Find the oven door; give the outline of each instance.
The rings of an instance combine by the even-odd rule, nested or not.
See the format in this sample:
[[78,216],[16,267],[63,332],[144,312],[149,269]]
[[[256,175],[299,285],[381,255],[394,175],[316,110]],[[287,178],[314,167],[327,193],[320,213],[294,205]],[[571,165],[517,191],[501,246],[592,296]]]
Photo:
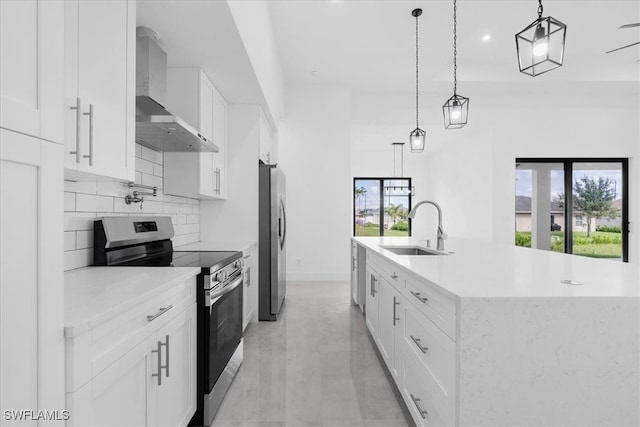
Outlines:
[[241,271],[237,271],[237,275],[230,277],[224,287],[219,291],[205,298],[204,317],[204,340],[205,394],[209,394],[242,340],[243,302],[243,284]]

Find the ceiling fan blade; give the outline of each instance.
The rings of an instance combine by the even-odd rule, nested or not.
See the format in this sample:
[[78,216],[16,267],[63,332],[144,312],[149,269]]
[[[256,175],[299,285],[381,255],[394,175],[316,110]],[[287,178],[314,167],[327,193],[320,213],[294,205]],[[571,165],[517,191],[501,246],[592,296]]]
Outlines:
[[628,45],[617,48],[606,52],[604,52],[608,54],[617,51],[640,44],[640,41]]
[[629,28],[638,27],[640,26],[640,23],[634,23],[630,24],[626,24],[619,27],[619,29]]

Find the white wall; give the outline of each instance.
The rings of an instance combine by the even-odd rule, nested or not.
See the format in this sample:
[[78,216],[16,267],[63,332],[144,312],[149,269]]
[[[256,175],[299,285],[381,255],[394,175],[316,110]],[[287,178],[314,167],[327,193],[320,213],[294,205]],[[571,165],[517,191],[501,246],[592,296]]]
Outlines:
[[200,211],[199,200],[172,196],[163,194],[163,154],[136,144],[136,183],[159,187],[157,198],[146,196],[143,204],[125,204],[124,197],[130,192],[125,183],[113,181],[97,181],[83,182],[65,181],[64,234],[64,271],[87,266],[93,264],[93,223],[96,218],[107,216],[131,216],[135,215],[154,216],[171,216],[175,232],[173,244],[177,246],[198,241],[200,234]]
[[227,200],[209,200],[201,202],[201,240],[206,241],[258,242],[258,187],[259,121],[260,107],[256,106],[230,104],[228,112],[227,179]]
[[349,276],[349,259],[351,227],[351,189],[352,183],[350,173],[351,98],[349,89],[332,86],[328,87],[290,86],[285,93],[287,114],[280,124],[279,135],[279,163],[286,176],[288,215],[287,275],[289,280],[346,280]]
[[267,111],[267,116],[272,116],[275,125],[284,112],[284,78],[274,34],[268,5],[266,0],[257,1],[228,1],[229,7],[248,55],[270,111]]

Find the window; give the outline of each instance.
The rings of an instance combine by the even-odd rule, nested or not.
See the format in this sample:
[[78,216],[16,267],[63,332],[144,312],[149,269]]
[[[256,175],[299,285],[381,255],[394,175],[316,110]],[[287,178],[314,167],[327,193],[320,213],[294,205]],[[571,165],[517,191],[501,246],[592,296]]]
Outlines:
[[628,158],[531,159],[517,158],[516,164],[515,237],[516,245],[597,258],[608,258],[628,262],[628,193]]
[[353,203],[353,230],[354,236],[411,236],[411,225],[408,215],[411,208],[411,178],[354,178]]

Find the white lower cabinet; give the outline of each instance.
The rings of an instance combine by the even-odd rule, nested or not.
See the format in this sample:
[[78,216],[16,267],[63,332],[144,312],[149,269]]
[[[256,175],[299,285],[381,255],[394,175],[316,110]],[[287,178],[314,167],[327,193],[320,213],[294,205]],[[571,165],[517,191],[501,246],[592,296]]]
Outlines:
[[[186,426],[196,410],[196,328],[195,277],[184,284],[172,296],[165,298],[161,296],[154,302],[105,322],[77,337],[67,340],[67,407],[71,415],[67,426]],[[89,375],[89,381],[82,380]],[[83,384],[74,389],[79,382]]]
[[243,292],[243,331],[247,327],[250,322],[253,321],[256,314],[256,310],[258,297],[257,280],[257,261],[256,252],[257,244],[254,244],[243,252],[243,260],[244,264],[243,273],[243,283],[244,287]]
[[456,417],[456,343],[450,334],[455,337],[456,310],[454,301],[437,292],[401,271],[396,265],[374,254],[366,253],[366,324],[388,369],[397,385],[417,426],[454,426]]

